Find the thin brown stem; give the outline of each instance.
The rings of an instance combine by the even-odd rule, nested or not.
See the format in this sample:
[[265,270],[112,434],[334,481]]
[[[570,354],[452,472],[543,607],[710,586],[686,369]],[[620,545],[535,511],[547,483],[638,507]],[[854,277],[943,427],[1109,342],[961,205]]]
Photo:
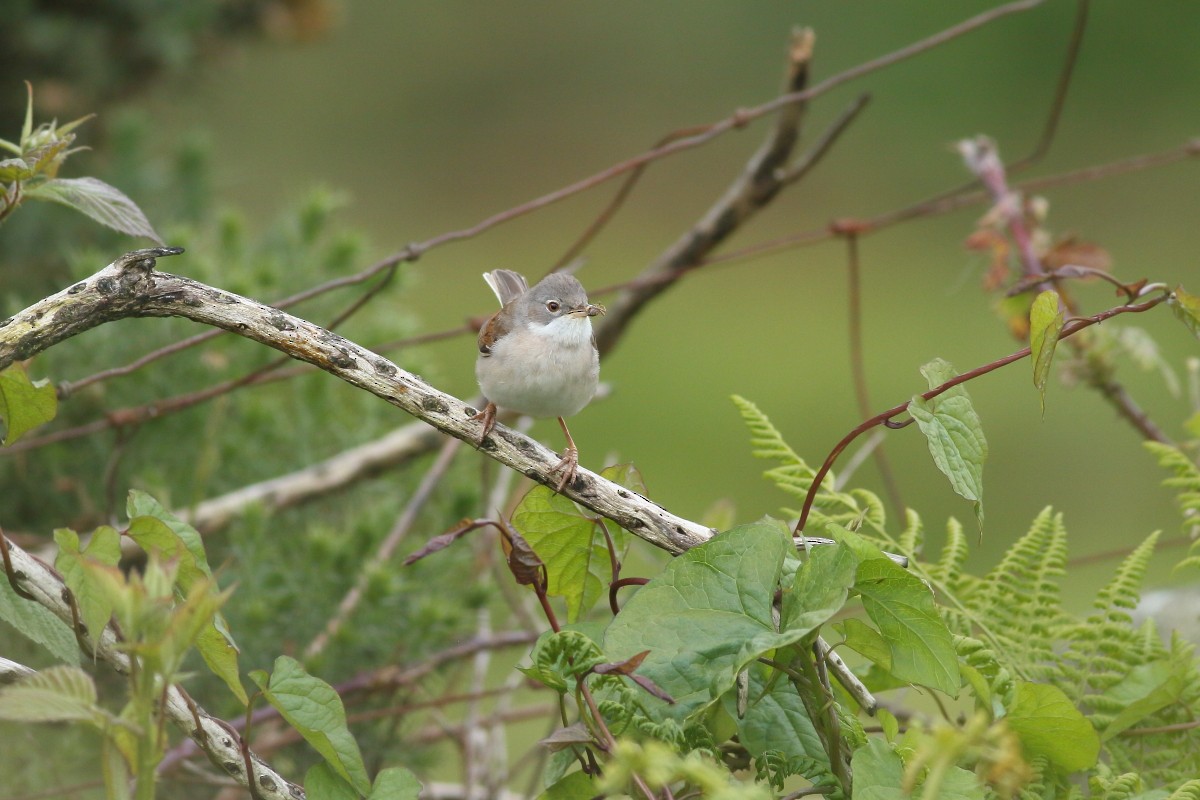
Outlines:
[[[860,417],[869,416],[871,407],[866,371],[862,331],[861,284],[861,273],[857,234],[851,232],[845,236],[847,251],[848,309],[850,360],[854,389]],[[896,512],[902,514],[905,507],[889,461],[882,444],[873,450],[872,455],[892,505]]]
[[1037,163],[1047,154],[1056,134],[1086,29],[1089,10],[1089,0],[1077,0],[1075,19],[1063,66],[1060,72],[1053,99],[1041,134],[1033,150],[1026,156],[1008,165],[1007,169],[1009,173],[1021,171]]
[[[836,460],[849,444],[866,431],[889,422],[896,416],[908,410],[909,400],[866,420],[858,425],[835,446],[815,475],[794,531],[795,535],[800,535],[803,531],[817,493]],[[1090,317],[1074,319],[1063,326],[1058,340],[1066,339],[1084,329],[1118,315],[1128,313],[1143,313],[1166,301],[1170,295],[1164,292],[1157,297],[1139,304],[1129,304],[1109,309]],[[1024,347],[1019,351],[964,373],[920,395],[926,400],[932,399],[954,387],[1027,357],[1030,353],[1030,347]]]

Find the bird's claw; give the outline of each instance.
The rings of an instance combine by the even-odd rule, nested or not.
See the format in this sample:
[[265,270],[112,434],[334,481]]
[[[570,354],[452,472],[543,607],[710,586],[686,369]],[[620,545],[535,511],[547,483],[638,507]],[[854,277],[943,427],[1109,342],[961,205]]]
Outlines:
[[477,441],[477,446],[481,446],[494,427],[496,419],[497,406],[489,401],[482,412],[481,410],[469,419],[473,421],[482,421],[482,430]]
[[573,447],[568,447],[564,452],[559,462],[550,470],[550,474],[557,472],[562,471],[562,476],[555,489],[556,492],[561,493],[565,486],[573,480],[577,471],[578,461],[578,449]]

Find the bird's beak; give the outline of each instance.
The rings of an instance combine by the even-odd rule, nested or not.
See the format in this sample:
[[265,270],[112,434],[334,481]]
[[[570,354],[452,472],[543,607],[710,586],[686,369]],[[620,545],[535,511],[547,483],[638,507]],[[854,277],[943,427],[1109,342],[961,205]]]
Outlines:
[[574,316],[582,316],[591,317],[605,314],[607,309],[601,304],[586,304],[571,309],[569,313]]

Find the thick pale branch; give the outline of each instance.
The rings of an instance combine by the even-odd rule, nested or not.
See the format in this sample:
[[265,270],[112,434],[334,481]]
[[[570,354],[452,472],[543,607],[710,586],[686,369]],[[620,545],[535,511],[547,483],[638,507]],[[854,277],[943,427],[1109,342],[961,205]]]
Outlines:
[[192,509],[179,515],[203,533],[210,533],[223,529],[252,506],[260,504],[273,510],[285,508],[328,494],[346,489],[363,479],[380,473],[429,452],[442,438],[436,430],[420,423],[409,423],[365,444],[351,448],[296,471],[243,487],[199,503]]
[[[479,423],[472,420],[477,410],[451,395],[439,391],[381,356],[312,323],[260,303],[186,278],[154,270],[156,257],[178,254],[179,250],[162,248],[129,253],[89,278],[35,304],[0,324],[0,369],[19,359],[28,358],[59,342],[105,322],[127,317],[175,316],[218,327],[259,342],[318,367],[393,404],[444,433],[474,443],[479,435]],[[676,516],[643,497],[582,468],[562,493],[651,543],[677,554],[712,537],[714,530]],[[487,455],[545,485],[558,483],[551,469],[558,463],[558,456],[543,445],[504,426],[497,426],[480,449]]]
[[[240,737],[227,724],[204,711],[179,686],[172,686],[164,693],[164,715],[175,725],[182,730],[208,755],[209,759],[243,785],[247,785],[245,762],[240,747]],[[43,563],[14,544],[7,542],[8,554],[20,588],[32,595],[36,602],[48,609],[69,626],[74,625],[68,590],[60,576]],[[257,796],[271,800],[295,800],[306,797],[302,788],[289,782],[251,753]],[[79,634],[89,641],[95,656],[122,674],[127,674],[130,666],[129,656],[123,651],[111,627],[106,627],[97,639],[88,637],[86,631]]]

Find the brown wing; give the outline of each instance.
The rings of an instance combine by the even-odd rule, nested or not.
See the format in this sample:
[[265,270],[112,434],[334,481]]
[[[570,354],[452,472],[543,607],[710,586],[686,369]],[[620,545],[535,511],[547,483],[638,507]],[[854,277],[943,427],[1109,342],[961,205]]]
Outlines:
[[479,332],[477,340],[479,352],[484,356],[490,355],[492,346],[495,341],[508,333],[509,328],[506,318],[502,318],[501,312],[497,312],[484,323]]

